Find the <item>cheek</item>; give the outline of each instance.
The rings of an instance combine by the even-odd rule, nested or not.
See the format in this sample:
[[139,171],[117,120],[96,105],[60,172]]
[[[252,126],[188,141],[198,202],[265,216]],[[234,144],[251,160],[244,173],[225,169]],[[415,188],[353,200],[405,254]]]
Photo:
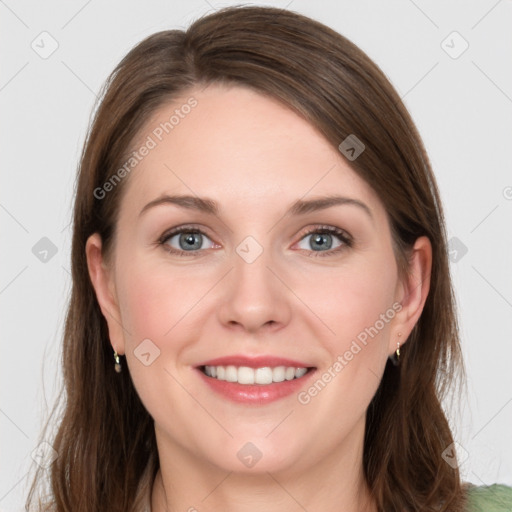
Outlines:
[[[340,397],[350,397],[344,405],[347,410],[355,404],[367,404],[373,395],[380,380],[387,358],[389,330],[396,312],[393,308],[396,274],[392,259],[387,272],[383,271],[382,257],[374,262],[360,267],[353,267],[337,279],[333,279],[326,283],[325,295],[329,300],[324,301],[326,322],[336,334],[323,337],[330,360],[326,362],[326,366],[336,377],[332,379],[333,385],[328,387]],[[353,400],[353,396],[359,396],[361,400]]]
[[327,335],[323,337],[329,344],[329,353],[348,350],[351,341],[358,338],[364,340],[364,334],[371,330],[374,338],[377,338],[373,326],[382,334],[387,331],[390,319],[394,317],[393,303],[396,280],[396,275],[393,265],[389,265],[389,271],[384,272],[382,262],[372,264],[354,266],[334,272],[329,279],[324,279],[322,285],[314,287],[310,286],[309,302],[312,308],[319,317],[333,332],[326,331]]
[[182,353],[190,339],[196,338],[200,333],[194,331],[200,328],[201,323],[197,321],[196,315],[200,314],[200,305],[198,301],[207,289],[208,280],[197,278],[192,279],[178,269],[171,269],[167,266],[149,265],[143,260],[135,265],[133,261],[119,280],[121,314],[125,333],[125,353],[133,381],[145,403],[149,406],[155,398],[155,390],[168,384],[169,374],[174,375]]
[[[318,372],[317,379],[312,382],[310,387],[303,390],[298,401],[309,413],[311,418],[318,418],[318,428],[322,428],[327,437],[337,438],[351,429],[356,418],[362,417],[377,389],[387,360],[388,336],[390,325],[396,313],[393,308],[395,277],[393,264],[389,266],[389,272],[382,272],[382,262],[338,272],[332,279],[325,280],[321,292],[317,290],[310,294],[311,306],[322,320],[334,333],[324,330],[325,334],[318,337],[324,348],[327,356]],[[329,424],[321,424],[326,416],[330,418]]]
[[122,320],[125,331],[125,353],[131,376],[138,393],[147,410],[152,414],[161,415],[172,414],[172,404],[183,403],[183,394],[171,376],[177,376],[177,365],[180,361],[180,356],[189,341],[199,334],[194,331],[200,324],[194,316],[199,309],[197,305],[199,299],[205,292],[206,283],[204,279],[186,277],[185,273],[167,266],[150,265],[143,259],[137,263],[132,260],[123,273],[119,265],[119,297]]
[[157,345],[161,345],[164,339],[172,336],[172,332],[179,324],[180,320],[188,314],[204,293],[205,283],[203,279],[191,278],[178,268],[173,268],[163,265],[150,265],[146,261],[132,263],[119,277],[119,298],[123,323],[126,327],[132,344],[139,342],[141,337],[153,339]]

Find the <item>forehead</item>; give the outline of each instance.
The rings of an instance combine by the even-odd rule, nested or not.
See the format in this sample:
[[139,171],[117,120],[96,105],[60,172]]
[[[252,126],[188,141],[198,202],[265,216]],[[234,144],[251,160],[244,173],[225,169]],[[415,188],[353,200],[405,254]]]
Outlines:
[[125,198],[131,204],[141,205],[163,193],[179,193],[217,198],[220,203],[227,201],[244,202],[248,205],[264,202],[290,203],[301,197],[338,193],[352,196],[381,208],[380,201],[371,188],[350,167],[342,155],[307,121],[279,102],[245,87],[211,85],[205,88],[194,88],[156,110],[140,131],[131,149],[140,153],[137,162],[129,176]]

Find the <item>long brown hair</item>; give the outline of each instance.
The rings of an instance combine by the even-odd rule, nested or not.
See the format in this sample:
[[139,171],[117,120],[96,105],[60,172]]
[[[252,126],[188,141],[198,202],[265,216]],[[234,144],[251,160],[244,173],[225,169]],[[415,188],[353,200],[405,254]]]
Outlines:
[[[430,291],[421,316],[401,351],[400,366],[388,363],[379,387],[367,411],[363,461],[366,479],[381,511],[461,511],[466,499],[457,466],[444,460],[443,453],[454,442],[441,402],[457,377],[464,375],[448,260],[444,219],[439,193],[423,143],[405,106],[381,70],[357,47],[332,29],[294,12],[264,7],[237,7],[224,9],[195,21],[187,31],[173,30],[159,32],[145,39],[127,54],[106,82],[82,152],[76,188],[72,249],[72,288],[63,341],[64,391],[61,410],[56,406],[51,414],[60,421],[52,445],[59,455],[50,467],[46,505],[39,502],[40,510],[83,512],[101,511],[116,512],[135,511],[150,489],[159,466],[153,421],[139,399],[128,372],[115,373],[106,322],[101,313],[88,275],[85,248],[88,237],[96,232],[101,235],[105,257],[111,251],[121,194],[128,178],[116,185],[104,200],[95,193],[121,166],[144,122],[161,106],[199,84],[223,83],[246,86],[283,102],[317,128],[335,148],[352,133],[366,145],[363,153],[350,165],[377,193],[388,214],[399,268],[406,273],[408,250],[419,236],[429,237],[433,250]],[[36,484],[42,476],[38,470],[27,500],[27,507],[33,502]]]

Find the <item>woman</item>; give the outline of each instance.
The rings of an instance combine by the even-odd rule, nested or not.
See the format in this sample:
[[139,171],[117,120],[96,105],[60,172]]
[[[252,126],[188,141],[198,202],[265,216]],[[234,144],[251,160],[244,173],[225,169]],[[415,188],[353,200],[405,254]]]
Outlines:
[[504,511],[512,496],[508,487],[473,488],[460,482],[453,437],[440,402],[462,366],[448,262],[443,214],[436,185],[422,142],[406,109],[385,76],[363,52],[333,30],[298,14],[269,7],[228,8],[196,21],[186,32],[176,30],[157,33],[139,44],[119,64],[106,85],[82,154],[76,193],[72,258],[73,288],[64,337],[65,407],[53,446],[59,455],[51,467],[50,497],[40,510],[71,511],[279,510],[468,511],[483,492],[485,504]]

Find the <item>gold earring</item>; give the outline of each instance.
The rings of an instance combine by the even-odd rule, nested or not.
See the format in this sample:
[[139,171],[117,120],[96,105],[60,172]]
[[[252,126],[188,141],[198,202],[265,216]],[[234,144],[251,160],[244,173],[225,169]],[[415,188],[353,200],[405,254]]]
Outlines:
[[115,363],[114,367],[116,372],[119,373],[122,371],[122,368],[120,363],[119,356],[116,351],[114,351],[114,355]]
[[[393,364],[396,366],[399,364],[400,358],[400,343],[401,342],[397,341],[397,348],[393,357],[390,358]],[[400,337],[402,333],[398,333],[398,337]]]

